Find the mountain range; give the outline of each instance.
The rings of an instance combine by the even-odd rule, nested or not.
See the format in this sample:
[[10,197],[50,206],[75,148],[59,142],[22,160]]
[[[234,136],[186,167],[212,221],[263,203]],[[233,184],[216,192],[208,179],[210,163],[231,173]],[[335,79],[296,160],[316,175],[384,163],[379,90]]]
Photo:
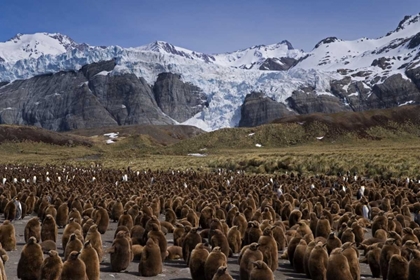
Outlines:
[[420,103],[420,14],[405,17],[394,30],[379,38],[374,39],[364,38],[347,42],[334,36],[323,39],[309,52],[297,49],[289,42],[284,40],[276,44],[255,46],[234,52],[218,54],[206,54],[175,46],[167,42],[157,41],[148,45],[132,48],[124,48],[117,46],[91,46],[84,43],[80,44],[65,35],[54,33],[19,34],[0,45],[0,123],[34,125],[58,131],[112,125],[141,124],[191,124],[208,131],[227,127],[260,125],[284,116],[322,112],[359,111],[370,109],[387,108]]

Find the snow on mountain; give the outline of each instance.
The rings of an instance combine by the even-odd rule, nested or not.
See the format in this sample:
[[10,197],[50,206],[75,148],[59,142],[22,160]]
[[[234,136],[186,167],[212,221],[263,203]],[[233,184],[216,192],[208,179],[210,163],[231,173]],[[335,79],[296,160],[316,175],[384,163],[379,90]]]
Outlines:
[[43,55],[57,55],[62,54],[78,46],[72,39],[67,36],[57,33],[37,33],[33,34],[18,34],[11,39],[3,43],[0,43],[0,61],[8,62],[12,63],[20,60],[33,58],[36,59]]
[[[211,130],[238,125],[240,118],[240,107],[246,95],[253,91],[261,91],[276,101],[283,102],[297,89],[303,86],[314,87],[317,94],[330,94],[330,80],[343,79],[343,75],[363,71],[367,73],[367,77],[354,75],[353,80],[361,79],[366,83],[380,76],[389,76],[394,73],[402,73],[405,79],[405,67],[420,60],[420,14],[404,18],[395,30],[378,39],[363,38],[352,41],[345,41],[332,37],[322,40],[309,54],[293,48],[287,41],[271,45],[261,45],[230,53],[210,55],[175,46],[163,41],[157,41],[149,45],[133,48],[123,48],[118,46],[96,47],[76,43],[68,37],[60,34],[37,33],[30,35],[19,35],[4,43],[0,43],[0,82],[28,78],[35,75],[66,70],[77,70],[86,64],[116,58],[117,65],[111,74],[132,73],[143,78],[152,86],[160,72],[169,72],[180,74],[183,80],[199,87],[207,94],[209,107],[186,122],[207,130]],[[266,62],[281,64],[285,58],[299,63],[287,71],[260,71],[260,67]]]
[[277,58],[286,57],[293,58],[297,60],[304,56],[305,54],[302,50],[294,49],[290,42],[286,41],[283,41],[277,44],[252,46],[254,47],[229,53],[215,55],[215,63],[223,66],[230,67],[235,67],[245,69],[258,69],[267,58]]
[[[407,17],[398,25],[397,29],[380,38],[375,39],[363,38],[351,41],[346,41],[333,37],[327,38],[319,42],[306,58],[301,61],[297,66],[304,69],[317,69],[325,71],[336,71],[340,69],[363,70],[367,70],[375,74],[382,73],[385,69],[390,75],[396,72],[400,73],[400,67],[414,59],[420,48],[418,45],[412,49],[409,48],[410,40],[420,32],[420,14],[416,15]],[[387,61],[385,68],[377,65],[374,61],[382,59]]]

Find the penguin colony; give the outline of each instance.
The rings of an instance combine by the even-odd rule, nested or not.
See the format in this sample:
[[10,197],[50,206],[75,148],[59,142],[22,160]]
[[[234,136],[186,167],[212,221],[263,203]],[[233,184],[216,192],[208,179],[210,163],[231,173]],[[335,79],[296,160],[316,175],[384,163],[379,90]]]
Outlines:
[[[16,250],[16,235],[24,236],[25,244],[21,250],[14,277],[21,279],[100,279],[101,262],[107,256],[109,272],[124,273],[132,262],[136,263],[138,270],[131,272],[143,277],[152,277],[163,273],[164,264],[177,261],[189,270],[191,279],[274,279],[277,271],[292,269],[304,278],[325,280],[350,279],[357,280],[368,277],[387,279],[418,279],[420,274],[420,222],[419,182],[411,180],[368,178],[353,176],[320,176],[306,177],[295,175],[258,176],[219,170],[212,173],[201,173],[194,171],[157,171],[105,170],[98,167],[88,169],[49,166],[43,167],[0,166],[0,175],[4,178],[0,187],[0,213],[5,214],[0,229],[0,279],[8,279],[4,268],[15,264],[8,262],[8,251]],[[21,218],[27,220],[23,232],[16,232],[13,224]],[[103,240],[103,235],[114,227],[113,240]],[[228,267],[233,260],[240,268],[231,272]],[[361,263],[371,271],[362,277]],[[167,234],[172,234],[173,242],[167,242]],[[57,235],[58,229],[63,231],[62,237]],[[27,178],[19,180],[23,173]],[[109,241],[109,246],[102,245]]]

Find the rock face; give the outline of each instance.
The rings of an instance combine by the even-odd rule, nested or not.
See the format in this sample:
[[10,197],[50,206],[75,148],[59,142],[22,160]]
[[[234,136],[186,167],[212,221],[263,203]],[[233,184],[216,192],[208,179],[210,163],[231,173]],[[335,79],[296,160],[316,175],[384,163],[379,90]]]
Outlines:
[[289,69],[295,65],[296,65],[297,61],[296,59],[287,57],[281,57],[280,59],[276,58],[267,58],[260,67],[259,70],[267,70],[280,71],[284,71]]
[[130,124],[170,124],[174,123],[169,117],[165,116],[157,105],[151,88],[144,80],[131,74],[125,74],[117,76],[112,76],[106,73],[114,68],[115,61],[106,61],[83,67],[80,71],[59,72],[54,74],[40,75],[27,80],[18,80],[4,86],[0,89],[1,98],[0,103],[0,123],[7,124],[32,125],[56,131],[63,131],[75,129]]
[[282,103],[277,102],[265,96],[265,94],[261,92],[253,92],[247,95],[241,107],[241,119],[239,123],[239,127],[249,127],[256,126],[267,123],[271,122],[274,120],[285,116],[294,115],[295,113],[288,110],[286,106]]
[[178,122],[184,122],[203,110],[204,107],[208,106],[206,95],[202,91],[201,89],[191,84],[182,82],[181,75],[169,73],[160,73],[153,88],[155,98],[158,105],[162,110],[166,114]]
[[298,90],[293,92],[291,97],[287,98],[288,106],[295,111],[300,114],[308,114],[320,112],[329,113],[333,113],[341,111],[351,111],[350,107],[345,105],[338,97],[331,95],[319,95],[313,92],[306,92],[302,90]]

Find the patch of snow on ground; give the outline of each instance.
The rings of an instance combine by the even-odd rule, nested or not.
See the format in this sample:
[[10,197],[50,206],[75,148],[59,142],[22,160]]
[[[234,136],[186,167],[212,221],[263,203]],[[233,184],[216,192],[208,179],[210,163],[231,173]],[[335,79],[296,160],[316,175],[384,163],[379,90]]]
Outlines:
[[204,157],[208,155],[207,154],[195,153],[189,153],[188,156],[200,157]]
[[415,103],[415,101],[411,100],[409,101],[408,101],[398,105],[399,107],[411,104]]

